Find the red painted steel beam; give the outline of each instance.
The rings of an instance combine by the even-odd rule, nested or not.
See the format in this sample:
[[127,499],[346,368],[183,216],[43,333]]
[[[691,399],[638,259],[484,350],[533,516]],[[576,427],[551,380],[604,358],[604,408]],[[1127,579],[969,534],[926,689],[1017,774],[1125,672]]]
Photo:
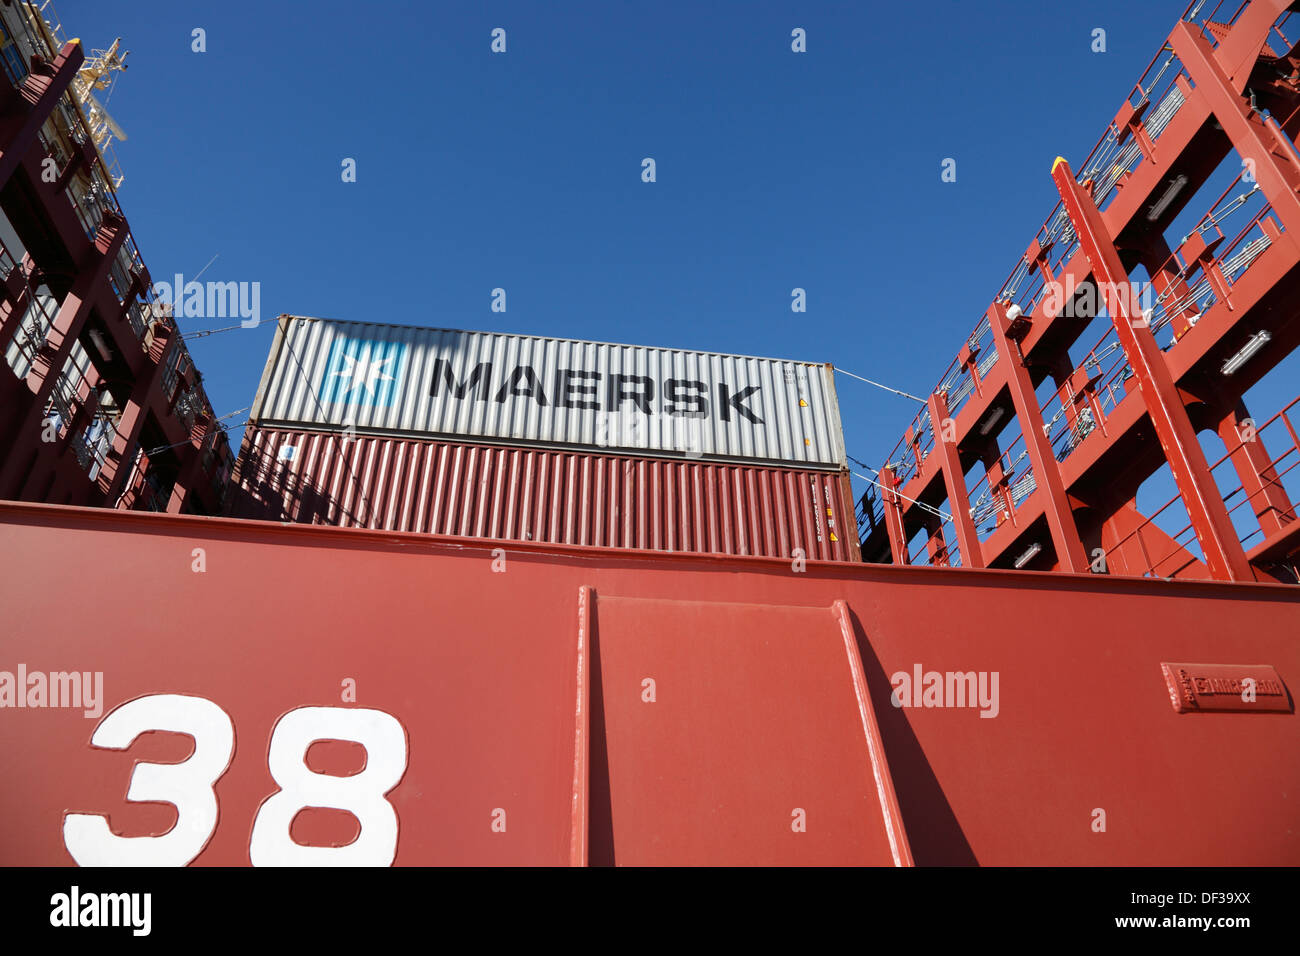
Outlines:
[[1080,573],[1089,571],[1089,564],[1055,455],[1044,431],[1043,424],[1031,378],[1018,346],[1008,335],[1010,323],[996,304],[989,307],[987,315],[1000,358],[996,367],[1001,368],[1005,376],[1035,477],[1037,493],[1044,496],[1044,511],[1060,569]]
[[[35,267],[31,256],[27,253],[4,280],[0,306],[0,343],[10,343],[19,328],[29,306],[31,297],[31,270]],[[5,384],[17,382],[16,376],[6,375],[0,377],[0,390]]]
[[1202,579],[1208,571],[1198,558],[1136,508],[1131,500],[1114,507],[1106,517],[1101,529],[1103,546],[1106,550],[1108,573],[1142,576],[1150,575],[1159,578]]
[[972,517],[965,476],[961,464],[956,442],[945,440],[943,423],[950,418],[945,397],[933,392],[928,399],[934,436],[934,447],[931,453],[938,457],[962,559],[962,566],[970,568],[984,568],[985,564],[976,527]]
[[0,188],[5,185],[36,142],[38,132],[50,116],[62,95],[66,92],[84,61],[84,54],[79,41],[68,41],[61,49],[52,64],[42,65],[39,72],[34,69],[25,79],[19,91],[10,92],[15,109],[22,110],[25,104],[31,103],[15,122],[12,118],[6,125],[10,131],[4,138],[4,149],[0,156]]
[[66,438],[53,456],[51,470],[55,477],[48,493],[48,500],[84,503],[90,504],[82,493],[87,480],[88,472],[72,452],[73,444],[81,432],[89,426],[100,404],[101,388],[98,372],[92,366],[80,387],[76,402],[77,407],[72,419],[66,426]]
[[174,448],[181,463],[172,490],[166,510],[175,513],[180,513],[195,490],[203,488],[205,477],[202,471],[202,447],[211,429],[217,428],[216,424],[210,421],[195,424],[191,432],[191,440],[185,445]]
[[948,566],[952,564],[949,548],[944,536],[942,521],[937,517],[927,515],[926,528],[928,535],[926,542],[926,548],[930,566]]
[[[1175,335],[1177,335],[1189,316],[1199,310],[1194,300],[1189,297],[1190,289],[1178,261],[1162,235],[1154,230],[1145,239],[1142,262],[1148,272],[1151,284],[1159,300],[1168,299],[1170,309],[1177,303],[1185,303],[1176,312],[1170,312],[1169,319]],[[1203,241],[1198,233],[1194,237]],[[1194,270],[1195,266],[1189,265],[1189,270]],[[1182,251],[1188,251],[1185,244]]]
[[851,610],[845,600],[839,599],[831,607],[840,628],[850,669],[864,737],[867,745],[886,833],[890,845],[891,855],[896,866],[915,866],[902,814],[899,805],[894,781],[881,735],[864,669]]
[[579,588],[577,634],[574,770],[570,827],[570,866],[587,866],[589,861],[590,745],[590,680],[588,675],[592,629],[592,609],[596,597],[594,589],[584,586]]
[[892,468],[885,465],[880,471],[882,507],[893,563],[900,566],[908,563],[907,541],[903,516],[905,507],[897,492],[897,481]]
[[1265,539],[1249,551],[1250,559],[1257,564],[1293,560],[1300,551],[1300,522],[1292,522]]
[[153,361],[133,384],[131,395],[122,410],[112,445],[101,473],[100,483],[106,490],[106,500],[111,507],[126,489],[126,482],[131,472],[146,417],[152,409],[152,400],[158,398],[161,379],[169,351],[173,346],[174,333],[168,330],[154,341],[150,354]]
[[1257,433],[1243,403],[1237,402],[1218,422],[1217,431],[1226,448],[1247,500],[1265,538],[1280,532],[1284,526],[1296,521],[1296,510],[1278,474],[1277,469],[1264,444],[1263,437]]
[[1141,315],[1134,316],[1128,275],[1092,201],[1077,182],[1067,160],[1058,157],[1051,173],[1107,306],[1118,337],[1138,382],[1148,413],[1174,477],[1212,576],[1220,581],[1253,581],[1254,577],[1165,360],[1148,328],[1141,327]]
[[[1240,8],[1227,31],[1213,52],[1217,62],[1221,64],[1227,75],[1235,80],[1235,87],[1239,90],[1243,88],[1249,77],[1270,36],[1272,26],[1293,4],[1293,0],[1250,0],[1246,3],[1234,4]],[[1175,34],[1184,31],[1195,34],[1195,30],[1184,20],[1175,27]],[[1194,80],[1199,85],[1202,78],[1189,68]],[[1229,15],[1225,8],[1223,15]]]
[[[1300,184],[1300,170],[1290,156],[1294,155],[1293,145],[1278,142],[1277,136],[1258,112],[1252,111],[1234,87],[1207,42],[1185,22],[1180,22],[1170,36],[1174,50],[1195,82],[1196,95],[1203,98],[1242,158],[1254,160],[1255,178],[1284,228],[1283,240],[1300,250],[1296,232],[1300,227],[1300,198],[1296,195]],[[1279,162],[1279,153],[1288,159]]]

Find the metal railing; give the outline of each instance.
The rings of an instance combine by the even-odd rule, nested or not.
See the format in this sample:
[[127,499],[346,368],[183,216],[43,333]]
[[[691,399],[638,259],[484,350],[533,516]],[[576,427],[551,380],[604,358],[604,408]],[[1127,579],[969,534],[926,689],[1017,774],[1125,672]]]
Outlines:
[[173,404],[177,397],[177,392],[182,379],[189,371],[190,363],[187,351],[182,347],[182,343],[178,342],[173,348],[169,349],[164,359],[165,363],[162,378],[162,393],[166,401]]
[[1115,328],[1111,324],[1095,347],[1089,350],[1076,372],[1086,370],[1086,385],[1077,389],[1074,374],[1053,392],[1042,405],[1039,412],[1049,443],[1058,462],[1064,461],[1093,432],[1104,426],[1104,422],[1128,393],[1126,382],[1133,374]]
[[[1244,10],[1249,6],[1250,0],[1219,0],[1212,8],[1208,9],[1208,0],[1193,0],[1181,18],[1183,21],[1197,25],[1201,34],[1216,48],[1219,42],[1217,37],[1209,27],[1210,22],[1220,26],[1231,26]],[[1226,19],[1218,18],[1221,11]]]
[[[1249,172],[1243,168],[1192,229],[1188,236],[1199,235],[1208,246],[1220,243],[1213,256],[1188,262],[1181,245],[1156,271],[1167,278],[1168,285],[1156,298],[1151,310],[1150,327],[1153,335],[1169,327],[1170,337],[1164,348],[1168,349],[1177,343],[1182,332],[1181,319],[1194,326],[1219,299],[1214,280],[1222,277],[1224,287],[1231,289],[1272,244],[1273,240],[1266,223],[1280,234],[1282,230],[1257,183],[1244,181]],[[1230,240],[1223,227],[1230,222],[1242,224]]]
[[997,486],[990,485],[988,470],[967,490],[971,502],[970,515],[976,526],[976,532],[982,542],[1013,517],[1014,513],[1037,487],[1032,468],[1029,464],[1022,434],[997,458],[1003,477]]
[[199,417],[203,414],[204,408],[201,391],[197,386],[193,386],[179,395],[173,407],[173,412],[183,425],[187,432],[192,432]]
[[[1221,487],[1226,483],[1215,473],[1226,467],[1231,467],[1232,457],[1252,440],[1284,449],[1259,469],[1260,489],[1248,494],[1240,481],[1222,497],[1243,547],[1248,551],[1266,540],[1263,525],[1259,521],[1260,514],[1271,511],[1278,522],[1287,525],[1297,520],[1295,498],[1291,496],[1283,479],[1300,467],[1300,434],[1292,417],[1300,404],[1299,396],[1249,435],[1239,435],[1239,441],[1209,467]],[[1162,557],[1153,559],[1142,532],[1157,523],[1156,519],[1183,498],[1176,495],[1106,551],[1108,559],[1135,538],[1145,566],[1140,576],[1172,577],[1201,560],[1198,554],[1192,552],[1196,549],[1194,529],[1190,521],[1169,535],[1177,547],[1161,549]],[[1258,499],[1271,491],[1282,494],[1290,505],[1282,509]],[[1265,442],[1266,431],[1273,442]]]
[[29,302],[23,318],[11,341],[6,344],[5,357],[16,377],[23,379],[29,374],[40,350],[45,344],[57,313],[58,304],[48,292],[42,293],[38,290]]
[[89,480],[96,481],[106,462],[114,443],[119,436],[117,426],[121,416],[120,410],[110,405],[98,408],[95,414],[80,434],[74,437],[72,448],[83,468],[87,471]]
[[66,436],[76,415],[84,403],[83,393],[88,395],[90,387],[87,381],[92,373],[92,366],[89,356],[79,343],[73,343],[68,359],[59,371],[44,411],[47,420],[52,417],[58,420],[58,437]]
[[[1180,77],[1190,85],[1190,76],[1170,47],[1163,45],[1127,97],[1128,105],[1138,112],[1140,128],[1153,143],[1159,139],[1185,101],[1185,97],[1177,81]],[[1075,179],[1082,185],[1090,181],[1093,200],[1099,209],[1104,210],[1117,193],[1116,188],[1125,176],[1134,172],[1145,158],[1140,141],[1128,128],[1118,129],[1112,120],[1081,166]]]
[[166,512],[171,495],[171,488],[166,486],[150,471],[146,473],[137,495],[134,510],[146,510],[156,512]]
[[930,549],[930,539],[923,541],[917,550],[908,556],[908,564],[912,566],[957,567],[963,566],[961,551],[954,531],[951,525],[946,522],[940,528],[942,535],[942,546],[937,548],[932,557]]

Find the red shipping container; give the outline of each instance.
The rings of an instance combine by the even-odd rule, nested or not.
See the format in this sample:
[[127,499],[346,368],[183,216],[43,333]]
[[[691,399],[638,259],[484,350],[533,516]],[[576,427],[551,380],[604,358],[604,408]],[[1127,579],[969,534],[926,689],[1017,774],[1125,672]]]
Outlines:
[[444,441],[278,429],[249,424],[235,475],[230,513],[236,517],[548,543],[791,558],[798,548],[810,560],[860,561],[853,521],[848,473],[718,463],[687,459],[648,458]]

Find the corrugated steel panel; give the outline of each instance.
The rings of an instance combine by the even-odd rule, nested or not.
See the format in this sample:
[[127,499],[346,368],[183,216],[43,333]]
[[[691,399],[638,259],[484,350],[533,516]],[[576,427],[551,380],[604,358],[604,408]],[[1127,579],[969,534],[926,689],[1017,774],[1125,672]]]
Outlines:
[[336,434],[249,426],[241,452],[233,516],[366,528],[579,545],[791,558],[796,547],[815,560],[858,560],[847,475],[814,470],[593,454],[557,450],[367,436],[348,441]]
[[532,444],[723,460],[759,461],[838,469],[847,461],[830,366],[769,359],[539,337],[283,317],[253,408],[253,419],[266,424],[330,428],[353,424],[361,431],[394,435],[419,434],[517,444]]

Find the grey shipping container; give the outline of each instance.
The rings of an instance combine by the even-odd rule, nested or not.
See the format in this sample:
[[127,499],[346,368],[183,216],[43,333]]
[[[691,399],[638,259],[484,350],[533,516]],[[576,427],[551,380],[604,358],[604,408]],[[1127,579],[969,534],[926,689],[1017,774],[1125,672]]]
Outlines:
[[830,365],[712,353],[526,336],[282,316],[254,404],[252,418],[263,425],[355,430],[364,434],[460,438],[509,445],[527,445],[727,461],[781,463],[806,468],[841,470],[847,461]]

